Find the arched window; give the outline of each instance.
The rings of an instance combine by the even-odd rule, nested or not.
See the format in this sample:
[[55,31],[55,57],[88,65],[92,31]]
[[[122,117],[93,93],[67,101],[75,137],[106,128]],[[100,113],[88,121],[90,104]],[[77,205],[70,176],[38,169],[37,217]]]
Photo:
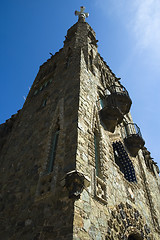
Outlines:
[[53,170],[55,160],[56,156],[57,146],[58,142],[59,134],[60,129],[59,124],[58,124],[54,131],[52,135],[51,143],[50,152],[48,166],[48,173],[51,173]]

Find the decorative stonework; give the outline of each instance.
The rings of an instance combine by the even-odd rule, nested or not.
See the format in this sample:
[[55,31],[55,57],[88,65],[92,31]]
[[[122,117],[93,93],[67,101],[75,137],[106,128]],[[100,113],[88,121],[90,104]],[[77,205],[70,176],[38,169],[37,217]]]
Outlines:
[[36,200],[40,200],[44,199],[49,196],[50,196],[53,184],[53,171],[52,173],[45,175],[41,176],[38,183],[36,196]]
[[75,15],[79,17],[79,21],[81,22],[85,22],[85,18],[89,17],[89,13],[86,13],[84,12],[85,8],[86,7],[82,6],[80,8],[80,13],[79,11],[75,11]]
[[108,228],[107,233],[106,240],[120,240],[122,239],[127,240],[130,235],[133,234],[138,234],[142,239],[147,240],[154,240],[153,236],[149,227],[145,222],[139,211],[126,202],[126,204],[120,203],[120,204],[116,206],[112,211],[111,209],[111,217],[108,222]]
[[65,186],[67,189],[69,193],[69,198],[76,200],[78,200],[79,199],[82,192],[85,186],[84,187],[85,183],[84,185],[85,178],[83,174],[79,172],[78,172],[75,170],[72,171],[66,174],[65,179]]
[[104,181],[96,176],[95,177],[95,197],[102,202],[102,203],[107,204],[106,188],[106,185]]
[[144,170],[140,159],[138,155],[138,157],[139,163],[141,171],[141,172],[143,179],[143,184],[144,182],[143,186],[145,193],[147,201],[149,206],[152,219],[155,230],[159,233],[160,233],[160,228],[158,219],[156,210],[155,209],[153,202],[151,193],[148,183],[145,172]]
[[130,186],[129,188],[128,186],[127,190],[127,194],[128,198],[131,202],[135,203],[135,196]]
[[147,149],[146,147],[143,147],[142,153],[143,153],[144,158],[146,166],[150,172],[152,172],[155,176],[155,169],[158,174],[160,173],[160,172],[159,168],[156,162],[153,161],[153,159],[150,154],[151,154]]

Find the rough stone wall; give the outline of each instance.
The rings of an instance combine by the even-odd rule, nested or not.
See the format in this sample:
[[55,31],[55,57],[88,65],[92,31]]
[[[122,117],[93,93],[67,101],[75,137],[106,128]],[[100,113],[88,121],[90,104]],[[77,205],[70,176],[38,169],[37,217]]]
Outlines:
[[[100,105],[99,100],[101,90],[110,85],[117,80],[115,76],[103,61],[103,59],[99,57],[99,67],[95,66],[98,54],[95,46],[89,45],[88,50],[92,49],[93,65],[92,67],[87,66],[84,55],[86,54],[82,50],[81,57],[80,93],[80,99],[78,117],[78,141],[76,161],[77,170],[81,172],[90,179],[90,186],[83,191],[80,200],[75,202],[74,231],[74,239],[100,239],[128,239],[129,234],[136,234],[144,239],[159,239],[160,235],[158,227],[159,223],[155,226],[156,221],[153,221],[153,211],[155,210],[158,223],[160,216],[159,201],[156,199],[160,193],[158,187],[159,176],[153,176],[146,168],[141,150],[136,157],[132,157],[125,146],[124,146],[133,164],[136,173],[137,183],[128,182],[115,162],[112,145],[112,142],[119,141],[123,142],[120,125],[115,129],[114,133],[110,133],[103,125],[99,116]],[[100,179],[95,175],[94,134],[94,130],[98,131],[100,138],[99,144],[102,178]],[[146,182],[143,174],[145,173],[148,185],[149,192],[151,200],[148,199],[149,196],[146,192]],[[127,114],[125,117],[130,122],[132,122],[131,114]],[[102,67],[104,69],[104,81],[102,77]],[[151,202],[153,203],[151,207]]]
[[[77,115],[79,100],[79,77],[80,59],[78,50],[73,51],[72,58],[74,66],[66,64],[67,60],[68,48],[66,47],[56,54],[42,66],[34,82],[23,107],[16,119],[13,125],[12,130],[4,145],[2,146],[0,156],[0,239],[6,240],[10,239],[15,240],[22,239],[26,240],[37,239],[72,239],[73,219],[73,201],[69,199],[67,190],[61,186],[61,181],[67,172],[75,169],[75,160],[77,144]],[[52,142],[51,140],[57,121],[60,127],[60,130],[54,167],[52,173],[46,174],[46,167],[49,160],[49,154]]]

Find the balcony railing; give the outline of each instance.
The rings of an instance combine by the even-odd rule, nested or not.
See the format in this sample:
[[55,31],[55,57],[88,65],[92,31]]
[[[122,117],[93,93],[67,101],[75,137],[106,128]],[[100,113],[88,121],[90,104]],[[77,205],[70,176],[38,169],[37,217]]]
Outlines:
[[113,84],[115,85],[111,85],[110,89],[111,93],[122,94],[127,95],[129,97],[128,91],[127,91],[125,87],[121,85],[122,86],[117,85]]
[[137,125],[138,124],[132,123],[128,123],[123,127],[122,128],[122,135],[124,139],[124,141],[128,149],[131,154],[131,155],[135,157],[140,149],[142,149],[145,143],[142,137],[142,135],[140,129]]
[[102,108],[100,112],[100,115],[103,122],[108,130],[109,131],[114,132],[116,126],[122,122],[124,115],[128,113],[130,109],[132,102],[127,91],[122,85],[118,85],[114,84],[108,89],[106,89],[104,98],[102,99],[100,99],[100,104]]
[[121,85],[117,85],[116,84],[112,85],[109,89],[111,94],[105,97],[109,98],[108,99],[112,96],[114,99],[116,103],[116,105],[121,111],[124,115],[128,113],[130,109],[132,102],[130,98],[127,90]]
[[137,125],[138,124],[132,123],[127,123],[123,128],[122,135],[123,133],[123,138],[125,138],[133,135],[137,135],[142,138],[142,135],[140,129]]

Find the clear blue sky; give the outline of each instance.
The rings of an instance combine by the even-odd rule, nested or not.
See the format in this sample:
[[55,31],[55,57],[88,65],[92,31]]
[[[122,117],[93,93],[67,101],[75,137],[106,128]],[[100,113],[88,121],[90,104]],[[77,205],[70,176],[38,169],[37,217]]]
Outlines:
[[132,1],[120,0],[94,0],[90,1],[82,0],[71,1],[37,0],[29,0],[25,1],[19,0],[9,0],[5,1],[1,1],[0,16],[0,70],[1,85],[0,92],[0,123],[2,123],[23,106],[24,99],[27,95],[37,73],[40,65],[50,57],[49,52],[56,53],[63,45],[64,37],[68,29],[78,20],[74,15],[74,11],[80,9],[80,6],[85,6],[90,15],[87,21],[95,31],[99,41],[98,48],[101,55],[110,67],[117,77],[121,77],[122,83],[128,90],[133,102],[131,110],[133,121],[137,123],[141,129],[142,135],[146,142],[146,146],[151,153],[154,160],[160,164],[159,152],[160,116],[159,106],[160,104],[160,96],[158,84],[160,77],[160,1],[154,0],[136,0]]

